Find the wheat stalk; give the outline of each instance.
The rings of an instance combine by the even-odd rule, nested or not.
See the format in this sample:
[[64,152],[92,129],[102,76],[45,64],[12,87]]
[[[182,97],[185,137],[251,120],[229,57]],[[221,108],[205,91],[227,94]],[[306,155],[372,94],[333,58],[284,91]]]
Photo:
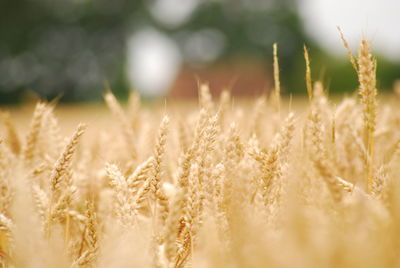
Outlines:
[[374,134],[376,126],[376,97],[377,93],[376,84],[376,63],[372,58],[371,53],[370,42],[366,40],[362,40],[360,47],[358,59],[358,76],[360,85],[359,90],[359,94],[361,97],[361,102],[363,105],[364,129],[365,141],[367,148],[370,161],[367,162],[367,178],[368,192],[372,192],[373,176],[374,146],[375,148],[374,139]]

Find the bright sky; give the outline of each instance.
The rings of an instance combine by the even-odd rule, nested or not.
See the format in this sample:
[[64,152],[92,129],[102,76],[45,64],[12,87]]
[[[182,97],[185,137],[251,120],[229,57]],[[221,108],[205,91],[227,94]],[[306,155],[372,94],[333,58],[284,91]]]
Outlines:
[[179,70],[181,62],[181,56],[175,43],[166,35],[159,32],[152,28],[145,28],[131,36],[128,42],[128,64],[127,68],[128,76],[131,82],[142,95],[152,97],[165,94],[168,87],[173,81]]
[[353,50],[357,50],[360,39],[363,35],[372,41],[373,48],[389,58],[393,58],[400,59],[400,0],[299,0],[303,18],[306,24],[307,32],[319,42],[324,47],[334,52],[344,54],[344,49],[341,44],[336,27],[337,25],[341,27]]

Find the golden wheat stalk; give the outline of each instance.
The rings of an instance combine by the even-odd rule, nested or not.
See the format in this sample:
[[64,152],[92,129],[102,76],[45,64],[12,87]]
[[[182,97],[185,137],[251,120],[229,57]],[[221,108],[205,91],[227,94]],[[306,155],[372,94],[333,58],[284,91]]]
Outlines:
[[377,108],[376,99],[377,92],[376,83],[376,62],[372,59],[371,52],[370,42],[366,40],[362,40],[360,47],[358,59],[358,77],[360,86],[359,87],[359,93],[363,107],[364,131],[365,143],[367,146],[369,156],[369,160],[367,164],[367,180],[368,192],[371,194],[373,182],[373,168],[375,147],[374,140],[374,134],[376,126],[376,106]]
[[13,120],[12,120],[9,112],[3,112],[2,115],[7,131],[6,136],[6,140],[11,150],[14,154],[19,155],[19,154],[21,150],[21,143],[15,126]]
[[304,48],[304,55],[306,66],[306,83],[307,93],[309,97],[310,101],[311,100],[313,96],[312,83],[311,70],[310,65],[310,61],[307,47],[304,44],[303,50]]
[[31,165],[32,162],[35,157],[37,142],[38,144],[39,132],[41,131],[42,125],[42,120],[44,116],[47,109],[47,107],[45,103],[40,102],[36,105],[35,109],[28,134],[26,135],[26,139],[25,144],[23,150],[23,157],[28,165]]
[[136,147],[134,143],[135,138],[132,126],[129,122],[129,121],[122,108],[115,97],[112,93],[110,89],[108,88],[109,91],[104,95],[104,100],[105,98],[106,103],[112,112],[117,118],[120,122],[122,129],[125,141],[128,147],[130,156],[133,158],[131,159],[136,159],[137,157]]

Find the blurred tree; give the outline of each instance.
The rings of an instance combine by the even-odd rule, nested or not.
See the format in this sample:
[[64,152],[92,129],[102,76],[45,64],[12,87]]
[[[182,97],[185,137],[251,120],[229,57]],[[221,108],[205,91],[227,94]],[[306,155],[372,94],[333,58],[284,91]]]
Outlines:
[[0,98],[1,102],[15,101],[25,88],[33,90],[43,97],[53,97],[61,93],[64,95],[63,100],[71,101],[88,99],[99,95],[104,79],[110,80],[112,84],[123,90],[127,88],[122,68],[125,51],[125,41],[129,28],[131,16],[144,7],[140,1],[113,0],[115,1],[99,0],[6,0],[0,2]]
[[320,53],[320,49],[304,33],[301,20],[298,14],[296,6],[297,2],[293,0],[249,1],[250,0],[231,0],[229,1],[214,1],[200,7],[196,11],[193,15],[191,20],[184,28],[193,31],[198,31],[204,28],[208,28],[215,29],[222,33],[225,39],[225,48],[219,59],[224,60],[230,58],[246,58],[249,60],[262,61],[266,68],[271,70],[272,56],[272,46],[274,42],[278,43],[279,49],[280,68],[282,73],[282,86],[290,92],[302,90],[302,85],[300,85],[292,79],[295,73],[299,71],[297,63],[301,59],[303,52],[303,45],[306,43],[314,53]]
[[[182,3],[177,0],[39,0],[2,0],[0,6],[0,102],[17,101],[26,89],[33,90],[43,97],[51,98],[63,93],[65,102],[100,98],[103,91],[103,81],[108,80],[117,95],[126,95],[129,88],[125,73],[126,39],[134,32],[148,25],[165,33],[175,41],[181,52],[185,64],[200,67],[204,67],[218,62],[240,58],[264,64],[270,70],[272,55],[272,43],[278,42],[283,86],[287,92],[305,92],[305,85],[298,82],[304,80],[303,43],[307,44],[310,49],[314,77],[322,67],[326,72],[323,78],[332,77],[329,83],[331,90],[347,90],[356,87],[356,76],[350,78],[351,68],[343,68],[344,63],[331,57],[322,51],[304,34],[301,20],[298,14],[295,0],[186,0]],[[381,86],[388,86],[396,75],[398,64],[387,62],[378,65],[378,71],[382,70]],[[188,17],[179,21],[172,12],[173,23],[160,19],[160,14],[178,10],[182,14],[182,8],[193,9]]]

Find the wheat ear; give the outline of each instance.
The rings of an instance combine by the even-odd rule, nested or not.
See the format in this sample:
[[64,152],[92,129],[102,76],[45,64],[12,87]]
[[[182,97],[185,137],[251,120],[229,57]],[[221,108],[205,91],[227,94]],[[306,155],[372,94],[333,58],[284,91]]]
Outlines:
[[26,137],[25,146],[23,150],[23,157],[28,165],[30,165],[33,160],[35,156],[40,131],[42,127],[42,120],[45,114],[45,112],[47,108],[46,104],[42,102],[40,102],[36,105],[32,120],[31,121],[30,128]]
[[9,112],[3,112],[2,114],[5,126],[7,131],[6,140],[10,147],[12,152],[17,155],[20,153],[21,149],[21,143],[19,139],[17,131],[14,124],[13,120],[12,120]]
[[365,142],[366,143],[370,161],[367,164],[367,177],[368,193],[372,191],[373,180],[374,142],[374,133],[376,126],[376,106],[377,108],[376,99],[377,92],[376,83],[376,62],[372,59],[370,43],[368,40],[362,40],[360,47],[358,59],[358,77],[360,86],[359,87],[359,94],[361,97],[361,102],[363,105],[364,132]]

